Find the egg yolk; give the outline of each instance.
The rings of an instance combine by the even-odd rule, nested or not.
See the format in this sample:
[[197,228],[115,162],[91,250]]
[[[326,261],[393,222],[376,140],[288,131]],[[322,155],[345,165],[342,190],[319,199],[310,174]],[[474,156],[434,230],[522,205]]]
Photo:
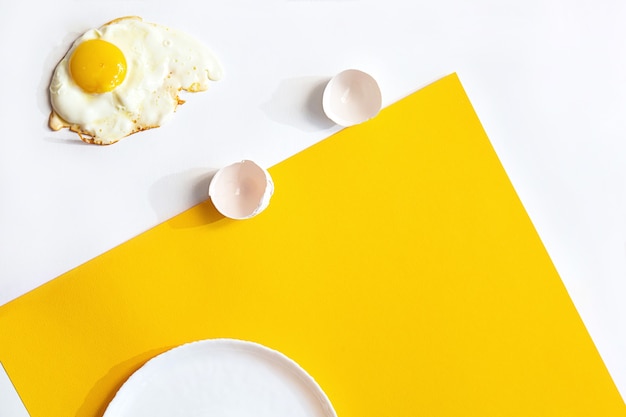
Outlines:
[[99,39],[91,39],[83,42],[75,48],[69,62],[71,78],[86,92],[98,94],[111,91],[123,82],[126,74],[126,60],[121,50],[116,46],[106,41]]

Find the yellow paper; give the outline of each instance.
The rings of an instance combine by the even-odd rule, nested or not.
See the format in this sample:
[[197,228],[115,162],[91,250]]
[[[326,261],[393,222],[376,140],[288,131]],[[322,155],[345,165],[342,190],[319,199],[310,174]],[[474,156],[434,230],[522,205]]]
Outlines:
[[122,382],[149,358],[173,346],[198,339],[228,337],[255,341],[279,350],[300,363],[324,388],[340,417],[423,416],[622,416],[626,411],[620,397],[455,75],[451,75],[383,110],[373,121],[347,129],[270,169],[277,189],[269,208],[255,219],[237,222],[221,218],[207,201],[60,277],[0,309],[0,357],[33,417],[99,417]]

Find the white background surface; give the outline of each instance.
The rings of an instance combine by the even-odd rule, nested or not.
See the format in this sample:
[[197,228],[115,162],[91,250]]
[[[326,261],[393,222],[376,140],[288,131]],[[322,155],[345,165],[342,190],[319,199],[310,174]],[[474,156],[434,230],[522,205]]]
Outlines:
[[1,363],[0,364],[0,416],[5,417],[29,417],[29,415],[23,404],[19,395],[13,386],[8,376]]
[[[160,1],[87,1],[23,2],[0,0],[0,44],[2,48],[0,122],[0,305],[20,295],[204,200],[209,177],[216,168],[243,158],[253,159],[268,168],[338,130],[321,116],[318,104],[324,82],[341,70],[352,67],[367,71],[379,80],[385,106],[453,71],[458,73],[506,169],[622,394],[626,394],[626,302],[626,163],[626,2],[621,0],[433,1],[300,0]],[[53,69],[75,37],[114,18],[130,14],[188,32],[205,42],[222,60],[226,77],[205,93],[184,96],[188,100],[166,126],[136,135],[107,148],[83,144],[70,132],[49,132],[47,87]]]

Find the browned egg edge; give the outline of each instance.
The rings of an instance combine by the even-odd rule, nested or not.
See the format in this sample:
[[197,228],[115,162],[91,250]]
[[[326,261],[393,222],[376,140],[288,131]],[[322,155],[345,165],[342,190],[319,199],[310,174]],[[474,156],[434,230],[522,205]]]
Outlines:
[[[50,114],[48,124],[51,130],[56,131],[66,128],[73,132],[77,133],[81,141],[89,144],[104,145],[110,145],[118,142],[122,138],[108,142],[105,142],[96,136],[91,135],[91,134],[80,129],[79,125],[70,123],[66,121],[53,110]],[[133,134],[151,129],[160,127],[160,125],[155,125],[153,126],[137,126],[136,129],[131,132],[124,137],[127,137]],[[186,102],[178,97],[176,97],[177,105],[174,109],[175,112],[178,106],[183,104]]]
[[[79,136],[80,140],[86,143],[104,146],[111,145],[120,141],[123,137],[112,141],[104,141],[96,136],[94,136],[80,129],[78,125],[69,123],[60,117],[56,112],[52,111],[49,118],[49,126],[51,130],[57,131],[66,128],[75,133]],[[151,129],[161,127],[158,125],[153,126],[137,126],[137,128],[124,137],[126,137],[136,133]]]

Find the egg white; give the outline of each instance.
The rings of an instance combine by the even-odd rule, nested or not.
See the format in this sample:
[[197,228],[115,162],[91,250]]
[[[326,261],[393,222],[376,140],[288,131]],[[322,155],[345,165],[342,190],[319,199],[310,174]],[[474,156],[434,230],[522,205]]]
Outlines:
[[[187,34],[159,25],[146,22],[137,17],[128,17],[115,20],[97,29],[90,30],[77,39],[55,70],[49,87],[52,109],[50,127],[55,130],[65,127],[78,133],[85,142],[100,144],[111,144],[132,133],[160,126],[171,116],[182,101],[177,95],[181,89],[194,92],[207,90],[211,81],[218,81],[222,75],[222,68],[217,58],[201,43]],[[112,91],[100,94],[85,93],[70,76],[69,61],[76,47],[84,41],[97,38],[107,41],[117,46],[125,56],[127,67],[125,80]]]

